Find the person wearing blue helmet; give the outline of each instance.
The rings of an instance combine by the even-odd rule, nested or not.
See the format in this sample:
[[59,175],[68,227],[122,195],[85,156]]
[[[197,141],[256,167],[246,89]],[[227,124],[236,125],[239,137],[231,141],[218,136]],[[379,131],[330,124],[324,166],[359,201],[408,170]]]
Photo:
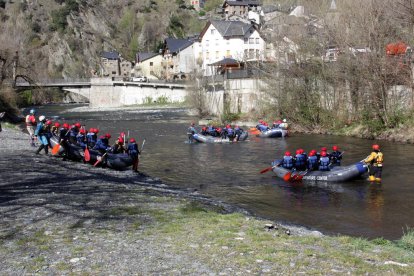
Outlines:
[[26,128],[30,136],[30,143],[32,147],[35,147],[35,140],[36,138],[34,134],[35,134],[35,129],[37,125],[36,119],[35,116],[36,112],[35,109],[31,109],[29,113],[25,118]]

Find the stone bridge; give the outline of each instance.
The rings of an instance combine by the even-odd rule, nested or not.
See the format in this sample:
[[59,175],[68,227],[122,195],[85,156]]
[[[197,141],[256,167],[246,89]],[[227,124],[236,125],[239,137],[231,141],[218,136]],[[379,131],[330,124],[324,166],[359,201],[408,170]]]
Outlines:
[[91,107],[117,107],[121,106],[142,104],[159,101],[178,102],[183,102],[187,94],[186,89],[187,85],[183,83],[160,81],[138,82],[126,81],[121,78],[93,78],[89,79],[69,79],[47,80],[39,80],[35,83],[30,83],[26,81],[22,81],[16,82],[16,89],[22,89],[51,87],[59,88],[63,91],[66,91],[81,95],[88,99]]

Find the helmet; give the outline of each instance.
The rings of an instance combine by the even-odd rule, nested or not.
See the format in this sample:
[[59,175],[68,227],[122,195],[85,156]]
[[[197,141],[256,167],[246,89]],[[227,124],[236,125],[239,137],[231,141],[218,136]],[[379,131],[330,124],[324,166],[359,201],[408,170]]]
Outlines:
[[321,154],[322,157],[326,157],[327,155],[326,151],[322,151]]
[[338,146],[334,145],[332,148],[333,151],[337,151],[339,149]]
[[282,120],[277,120],[277,124],[281,124],[282,122]]
[[303,149],[299,149],[301,155],[302,153],[303,155],[304,151]]
[[46,125],[51,125],[52,123],[52,121],[51,120],[47,120],[46,123]]
[[85,129],[83,128],[81,128],[79,132],[82,134],[85,134]]
[[59,122],[55,122],[54,125],[57,129],[58,128],[60,127],[60,123]]
[[120,137],[124,137],[125,136],[125,132],[121,132],[120,135]]
[[135,143],[137,141],[133,138],[130,138],[130,143]]
[[372,144],[372,149],[376,151],[378,151],[380,148],[378,144],[374,144],[373,146]]
[[231,126],[232,125],[228,124],[227,123],[226,128],[231,128]]
[[94,132],[95,134],[99,133],[99,129],[95,128],[94,127]]
[[296,154],[301,154],[301,150],[299,149],[297,149],[296,152]]
[[40,117],[39,115],[39,121],[44,121],[46,119],[45,116],[41,115]]
[[264,121],[263,120],[259,120],[259,123],[263,123]]
[[106,137],[104,138],[110,139],[111,137],[112,136],[108,133],[107,132],[104,136]]
[[222,128],[217,128],[216,130],[219,132],[223,131],[222,130]]
[[326,153],[327,149],[326,147],[325,147],[321,147],[321,151],[325,151]]
[[286,151],[284,155],[287,156],[291,156],[291,153],[288,151]]
[[285,119],[283,119],[283,122],[286,123],[288,121]]
[[68,123],[64,123],[62,127],[66,129],[69,129],[69,124]]
[[75,127],[80,128],[81,128],[81,124],[78,122],[74,124]]
[[36,112],[36,110],[35,109],[31,109],[29,112],[29,113],[34,115]]
[[123,144],[124,143],[124,139],[120,137],[119,136],[118,141],[119,143]]
[[315,156],[315,152],[313,150],[309,152],[309,156]]
[[94,132],[94,128],[90,128],[89,131],[89,132],[93,133]]

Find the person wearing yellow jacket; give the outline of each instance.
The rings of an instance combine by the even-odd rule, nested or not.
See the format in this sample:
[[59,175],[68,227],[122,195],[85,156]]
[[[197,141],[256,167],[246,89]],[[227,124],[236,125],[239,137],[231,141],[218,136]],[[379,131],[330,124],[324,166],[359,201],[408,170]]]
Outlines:
[[383,165],[383,154],[380,150],[379,144],[375,144],[371,146],[373,150],[371,153],[367,158],[362,161],[369,165],[369,181],[374,182],[374,181],[379,182],[381,182],[382,169]]

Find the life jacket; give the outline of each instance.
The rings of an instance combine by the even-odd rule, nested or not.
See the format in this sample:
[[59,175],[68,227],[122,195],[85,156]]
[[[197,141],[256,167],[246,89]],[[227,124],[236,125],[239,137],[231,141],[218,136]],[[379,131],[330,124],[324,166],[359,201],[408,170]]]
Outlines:
[[36,120],[34,115],[27,115],[25,119],[26,126],[36,126]]
[[82,134],[79,133],[76,137],[76,138],[78,145],[82,146],[82,147],[86,146],[85,141],[85,136],[86,135]]
[[68,138],[68,130],[64,128],[60,128],[59,131],[59,138],[63,140],[67,140]]
[[306,160],[304,155],[302,154],[298,154],[294,157],[296,158],[295,161],[295,167],[299,169],[301,169],[305,167],[306,167]]
[[138,147],[136,143],[129,143],[128,146],[127,150],[129,155],[132,157],[137,157],[139,153]]
[[284,156],[283,159],[282,163],[282,167],[286,169],[292,169],[293,167],[293,157],[291,156]]
[[330,153],[331,158],[333,166],[334,165],[340,165],[342,157],[341,152],[339,151],[334,151]]
[[79,131],[76,127],[72,127],[69,132],[69,136],[72,137],[76,137],[78,135]]
[[192,126],[188,128],[188,133],[194,134],[197,133],[196,129]]
[[319,161],[319,170],[322,171],[329,171],[330,169],[329,167],[330,161],[329,157],[325,156],[326,157],[321,157]]
[[311,170],[317,170],[318,168],[318,160],[317,156],[312,156],[308,157],[308,169]]
[[267,129],[268,131],[268,127],[262,124],[259,124],[255,127],[258,129],[262,132],[266,131]]
[[373,165],[378,167],[382,167],[383,165],[383,153],[379,151],[376,155],[376,158],[374,159],[374,163]]
[[231,128],[227,128],[226,131],[227,131],[227,135],[228,135],[230,136],[234,134],[234,130]]
[[36,128],[35,133],[36,136],[40,136],[45,135],[44,126],[45,125],[41,122],[39,122]]
[[109,148],[108,141],[106,138],[100,138],[96,143],[93,149],[98,150],[106,151]]

